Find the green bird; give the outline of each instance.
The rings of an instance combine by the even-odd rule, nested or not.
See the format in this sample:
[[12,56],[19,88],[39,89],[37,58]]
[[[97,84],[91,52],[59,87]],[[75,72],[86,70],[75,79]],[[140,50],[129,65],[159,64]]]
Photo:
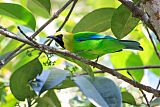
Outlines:
[[140,46],[140,43],[136,41],[128,40],[119,40],[110,36],[103,35],[93,32],[80,32],[76,33],[62,32],[58,32],[53,36],[48,36],[48,38],[51,38],[55,40],[60,46],[69,51],[74,53],[78,54],[78,55],[91,60],[96,59],[108,53],[112,53],[121,51],[124,49],[142,50],[141,51],[144,49]]

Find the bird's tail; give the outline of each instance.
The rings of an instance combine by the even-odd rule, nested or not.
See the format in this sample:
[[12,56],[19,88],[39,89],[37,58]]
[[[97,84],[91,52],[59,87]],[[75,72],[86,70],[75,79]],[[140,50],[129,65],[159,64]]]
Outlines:
[[143,51],[143,48],[141,47],[139,42],[130,40],[120,40],[120,42],[121,42],[126,46],[125,49],[130,49],[139,50]]

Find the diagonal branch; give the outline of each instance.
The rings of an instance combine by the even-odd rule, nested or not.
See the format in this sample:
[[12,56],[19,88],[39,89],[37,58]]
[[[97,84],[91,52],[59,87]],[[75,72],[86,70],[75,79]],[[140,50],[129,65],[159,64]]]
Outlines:
[[[138,87],[136,88],[141,89],[154,94],[154,96],[159,97],[160,97],[160,91],[149,86],[146,86],[130,79],[125,76],[114,70],[104,66],[95,62],[88,60],[77,55],[73,53],[71,53],[68,51],[57,49],[53,47],[48,46],[43,44],[39,44],[37,43],[35,44],[27,40],[24,40],[19,38],[15,38],[16,35],[7,31],[3,29],[1,29],[0,32],[0,34],[5,35],[3,36],[9,37],[13,39],[15,39],[19,41],[24,42],[26,44],[28,44],[37,49],[44,52],[51,54],[58,54],[56,55],[60,54],[73,58],[74,60],[78,60],[86,64],[90,65],[99,69],[103,72],[105,73],[105,72],[117,77],[118,78],[125,81],[126,82],[134,86],[134,87]],[[13,36],[15,37],[12,37]]]
[[73,4],[69,12],[64,21],[57,31],[56,32],[60,31],[64,26],[68,20],[76,4],[78,0],[74,0]]

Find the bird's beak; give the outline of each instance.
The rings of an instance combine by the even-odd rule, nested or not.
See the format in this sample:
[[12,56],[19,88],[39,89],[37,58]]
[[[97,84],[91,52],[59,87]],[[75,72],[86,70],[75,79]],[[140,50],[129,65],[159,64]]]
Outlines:
[[51,35],[46,38],[48,38],[55,39],[56,37],[52,35]]

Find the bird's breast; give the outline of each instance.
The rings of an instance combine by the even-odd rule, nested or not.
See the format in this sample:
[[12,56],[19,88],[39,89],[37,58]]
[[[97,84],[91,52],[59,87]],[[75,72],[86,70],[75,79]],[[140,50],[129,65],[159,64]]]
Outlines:
[[72,51],[73,47],[73,36],[64,36],[63,38],[64,46],[66,50]]

